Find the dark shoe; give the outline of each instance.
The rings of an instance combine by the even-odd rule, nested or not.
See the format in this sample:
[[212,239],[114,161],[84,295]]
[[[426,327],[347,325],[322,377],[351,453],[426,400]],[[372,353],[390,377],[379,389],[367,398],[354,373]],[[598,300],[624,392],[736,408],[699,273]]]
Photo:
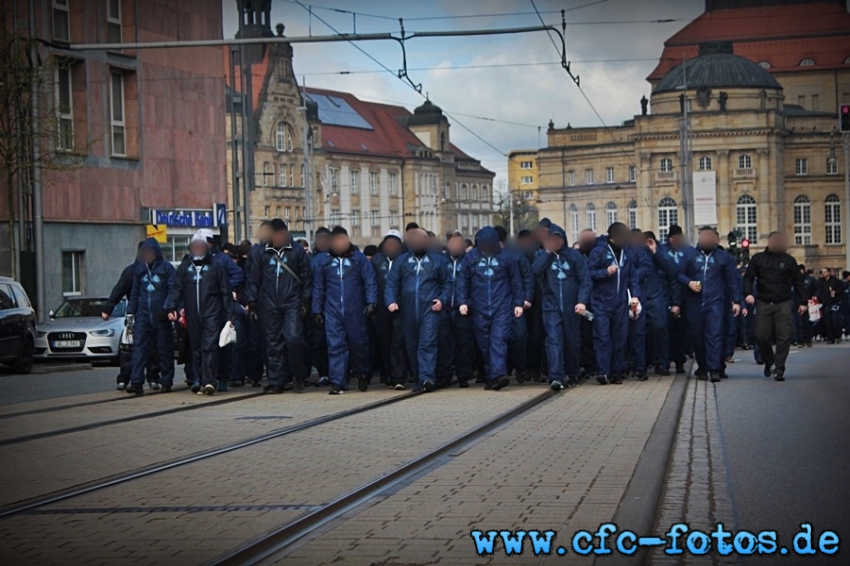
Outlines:
[[244,386],[244,381],[238,380],[232,380],[228,382],[228,387],[237,388]]
[[329,395],[341,395],[344,393],[342,389],[339,385],[335,384],[331,384],[330,387],[329,391]]
[[807,341],[806,344],[807,347],[812,348],[813,346],[813,345],[812,341]]
[[596,377],[597,382],[601,385],[607,385],[609,382],[608,377],[604,374],[597,374]]
[[610,378],[609,383],[614,384],[623,384],[623,380],[622,375],[618,374],[616,374]]
[[719,382],[721,379],[719,372],[708,372],[709,380],[713,383]]
[[580,383],[580,380],[578,376],[571,376],[568,381],[568,387],[573,388],[578,387]]
[[201,389],[201,387],[200,383],[195,382],[194,384],[193,382],[190,389],[192,393],[199,393]]
[[763,359],[759,358],[755,358],[755,363],[758,365],[764,365],[764,363]]
[[228,390],[228,381],[226,380],[218,380],[217,385],[217,389],[215,385],[214,387],[213,385],[214,391],[224,392]]
[[161,390],[162,393],[171,393],[172,391],[172,386],[163,386]]
[[144,389],[143,385],[139,384],[136,385],[132,384],[127,386],[125,390],[127,394],[132,394],[138,396],[144,395]]
[[426,380],[422,383],[421,387],[422,391],[426,393],[432,392],[436,389],[436,385],[434,381],[430,380]]
[[486,382],[484,386],[484,390],[486,391],[493,390],[493,382]]
[[764,377],[769,378],[773,375],[773,369],[771,365],[769,365],[765,364],[763,373]]
[[269,394],[283,394],[285,389],[281,386],[275,385],[270,385],[266,387],[265,386],[264,391]]
[[721,380],[722,379],[728,379],[728,375],[725,370],[722,370],[719,372]]
[[293,391],[297,393],[301,393],[304,391],[305,385],[303,380],[301,379],[295,379],[293,383]]
[[259,381],[256,381],[252,382],[252,387],[254,388],[258,388],[262,387],[261,383]]
[[398,391],[402,391],[406,390],[406,385],[403,383],[399,382],[394,385],[394,389]]
[[782,371],[776,371],[774,375],[774,380],[778,382],[780,382],[785,381],[784,372]]
[[698,371],[696,375],[697,375],[697,379],[703,381],[707,381],[708,379],[708,375],[706,372]]
[[469,386],[468,380],[460,380],[459,378],[459,388],[468,388]]
[[362,375],[357,377],[358,385],[358,390],[361,392],[367,392],[370,382],[370,376]]
[[648,376],[646,372],[638,372],[636,377],[637,381],[646,381],[648,380]]
[[659,376],[670,376],[671,374],[669,368],[663,367],[657,367],[655,373]]
[[527,381],[528,377],[526,372],[517,372],[516,378],[517,384],[521,384]]
[[500,378],[496,379],[492,386],[492,390],[498,391],[508,386],[510,382],[509,376],[503,376]]
[[553,380],[550,384],[550,388],[551,390],[556,392],[560,391],[564,389],[564,387],[563,383],[559,380]]
[[676,374],[683,374],[685,373],[684,364],[676,364]]

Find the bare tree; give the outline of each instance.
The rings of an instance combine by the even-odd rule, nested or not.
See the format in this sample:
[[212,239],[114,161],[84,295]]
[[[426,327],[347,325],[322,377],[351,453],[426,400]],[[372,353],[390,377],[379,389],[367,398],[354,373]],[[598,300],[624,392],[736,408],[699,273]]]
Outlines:
[[511,222],[511,212],[512,210],[515,233],[525,229],[535,228],[539,220],[539,213],[534,201],[522,191],[518,190],[508,191],[505,181],[501,181],[497,184],[495,206],[493,218],[494,225],[501,225],[509,229]]

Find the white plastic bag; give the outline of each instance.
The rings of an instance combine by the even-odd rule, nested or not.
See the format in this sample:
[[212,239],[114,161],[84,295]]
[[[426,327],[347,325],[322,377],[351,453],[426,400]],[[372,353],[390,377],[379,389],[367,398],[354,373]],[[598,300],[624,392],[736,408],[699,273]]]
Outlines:
[[642,305],[639,301],[636,307],[632,307],[632,296],[629,290],[628,292],[629,304],[629,316],[630,320],[637,320],[642,312]]
[[810,322],[815,322],[820,320],[821,316],[820,311],[821,305],[809,299],[808,304],[808,310],[809,318]]
[[233,322],[228,321],[224,326],[220,334],[219,341],[219,347],[223,348],[229,344],[236,342],[237,338],[236,330],[232,323]]

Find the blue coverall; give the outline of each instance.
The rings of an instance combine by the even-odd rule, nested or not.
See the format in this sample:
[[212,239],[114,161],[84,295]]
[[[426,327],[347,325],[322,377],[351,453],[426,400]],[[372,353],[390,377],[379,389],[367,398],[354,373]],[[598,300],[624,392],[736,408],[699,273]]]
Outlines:
[[[687,314],[687,323],[691,342],[694,348],[697,362],[701,369],[708,372],[721,372],[724,368],[724,334],[727,311],[731,308],[731,303],[741,304],[741,280],[732,257],[724,251],[719,249],[703,250],[699,248],[691,248],[686,250],[679,267],[677,279],[683,287],[684,303]],[[699,281],[702,285],[701,292],[696,293],[689,289],[688,284],[692,281]]]
[[160,369],[160,384],[164,387],[172,387],[174,377],[174,351],[173,328],[167,317],[165,305],[176,269],[164,258],[159,244],[152,238],[147,238],[142,245],[142,249],[152,249],[155,254],[155,261],[150,265],[140,262],[135,271],[127,309],[127,313],[135,316],[133,335],[134,342],[131,363],[131,385],[140,386],[144,381],[144,374],[150,349],[157,349]]
[[461,315],[458,310],[460,305],[457,299],[457,286],[465,253],[458,257],[446,256],[445,267],[447,276],[451,282],[451,297],[442,314],[439,329],[438,356],[438,368],[437,375],[439,383],[444,386],[450,384],[453,374],[456,375],[460,384],[467,383],[472,377],[475,353],[474,335],[471,317]]
[[647,248],[645,252],[652,263],[648,276],[642,284],[642,289],[644,298],[643,305],[647,331],[647,361],[659,370],[668,370],[670,362],[670,344],[669,325],[671,317],[670,311],[671,307],[681,305],[682,288],[676,280],[676,274],[675,265],[671,257],[660,249],[654,254]]
[[435,299],[440,301],[444,309],[450,300],[451,290],[451,283],[446,275],[443,256],[432,252],[426,252],[419,254],[409,252],[400,256],[394,263],[387,277],[385,292],[385,304],[398,304],[404,335],[404,342],[412,372],[416,376],[418,388],[428,380],[436,384],[436,371],[438,347],[438,330],[440,313],[431,310]]
[[[670,361],[674,363],[677,367],[683,366],[687,359],[688,355],[691,351],[690,341],[688,336],[687,317],[687,313],[684,304],[680,304],[680,316],[676,317],[670,314],[668,318],[669,332],[670,341],[669,348]],[[675,270],[678,272],[684,255],[684,250],[674,250],[667,242],[661,246],[661,251],[666,254],[672,263]]]
[[[592,301],[594,312],[593,331],[594,336],[597,373],[607,376],[620,376],[626,367],[625,357],[629,326],[629,296],[640,298],[641,294],[637,264],[633,257],[633,251],[627,247],[620,250],[619,262],[613,249],[608,243],[607,238],[601,238],[598,244],[592,251],[588,260],[588,269],[593,282]],[[619,267],[617,271],[609,276],[607,268],[615,265]]]
[[[646,337],[647,331],[647,317],[643,315],[629,321],[628,348],[628,354],[630,369],[637,374],[645,374],[647,367]],[[646,280],[653,268],[651,258],[647,256],[648,248],[631,246],[630,251],[636,265],[637,277],[642,290]]]
[[[306,365],[303,331],[302,308],[309,308],[312,289],[312,272],[307,254],[300,245],[293,246],[290,244],[278,250],[268,245],[261,254],[252,253],[246,292],[246,303],[253,306],[259,318],[261,328],[266,340],[267,375],[270,386],[282,388],[289,377],[303,381],[309,374],[309,369]],[[289,266],[293,273],[289,272],[283,265]]]
[[476,238],[477,247],[464,256],[456,293],[459,304],[468,306],[477,343],[484,361],[487,380],[492,383],[507,375],[507,362],[508,344],[514,308],[523,306],[524,294],[522,279],[515,255],[502,249],[490,257],[483,255],[480,249],[482,243],[498,247],[498,237],[493,227],[486,227],[480,230]]
[[542,306],[549,382],[558,381],[565,384],[565,377],[569,377],[574,383],[580,372],[580,347],[581,337],[580,326],[581,316],[575,313],[575,306],[579,303],[587,305],[590,300],[592,285],[584,256],[579,252],[565,245],[557,254],[542,252],[537,254],[533,267],[533,273],[542,281]]
[[338,255],[332,252],[325,252],[317,255],[313,262],[313,281],[312,310],[314,314],[323,314],[328,347],[330,382],[344,389],[347,381],[348,371],[359,376],[370,376],[369,341],[366,316],[364,310],[368,304],[377,305],[377,284],[374,270],[365,255],[352,247],[346,254]]

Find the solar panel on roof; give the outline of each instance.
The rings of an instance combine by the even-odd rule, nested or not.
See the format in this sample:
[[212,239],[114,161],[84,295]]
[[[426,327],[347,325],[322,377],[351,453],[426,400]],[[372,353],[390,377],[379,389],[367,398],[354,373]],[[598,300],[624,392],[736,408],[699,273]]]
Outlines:
[[318,105],[319,120],[324,124],[346,127],[373,130],[374,128],[343,99],[335,96],[309,93],[307,97]]

